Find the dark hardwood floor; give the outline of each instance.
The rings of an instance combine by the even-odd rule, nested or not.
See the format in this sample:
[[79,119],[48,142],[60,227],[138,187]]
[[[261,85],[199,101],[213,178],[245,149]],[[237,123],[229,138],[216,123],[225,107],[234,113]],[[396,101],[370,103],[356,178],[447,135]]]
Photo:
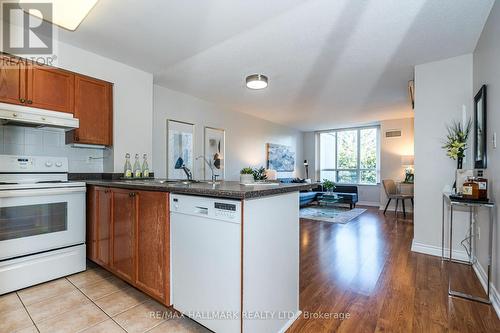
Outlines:
[[[303,314],[287,332],[475,332],[500,332],[500,322],[492,306],[455,298],[448,297],[448,264],[436,257],[410,252],[413,235],[411,215],[404,221],[401,216],[397,221],[393,212],[384,216],[378,209],[368,208],[367,212],[345,225],[307,220],[301,220],[300,305]],[[467,266],[454,264],[451,268],[454,286],[463,290],[481,294],[483,290],[471,269]],[[339,318],[343,314],[345,319]]]

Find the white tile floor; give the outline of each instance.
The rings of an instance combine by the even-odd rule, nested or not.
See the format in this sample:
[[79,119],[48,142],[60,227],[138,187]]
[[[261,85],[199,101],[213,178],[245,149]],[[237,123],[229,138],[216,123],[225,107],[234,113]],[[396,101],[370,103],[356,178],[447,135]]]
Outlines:
[[[35,332],[46,333],[71,333],[75,332],[96,333],[108,333],[121,332],[138,333],[149,332],[153,333],[176,332],[211,332],[186,317],[172,316],[171,310],[160,304],[141,292],[102,269],[91,265],[87,271],[67,277],[45,283],[5,295],[0,296],[0,333],[30,333]],[[152,315],[159,312],[162,316]]]

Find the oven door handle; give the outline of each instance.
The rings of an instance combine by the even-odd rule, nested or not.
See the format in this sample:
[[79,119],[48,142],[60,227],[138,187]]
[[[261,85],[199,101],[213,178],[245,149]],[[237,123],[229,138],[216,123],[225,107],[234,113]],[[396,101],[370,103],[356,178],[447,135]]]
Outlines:
[[76,193],[86,193],[86,187],[69,187],[67,188],[62,188],[40,189],[13,190],[0,191],[0,198],[21,197],[41,196],[54,195],[60,195]]

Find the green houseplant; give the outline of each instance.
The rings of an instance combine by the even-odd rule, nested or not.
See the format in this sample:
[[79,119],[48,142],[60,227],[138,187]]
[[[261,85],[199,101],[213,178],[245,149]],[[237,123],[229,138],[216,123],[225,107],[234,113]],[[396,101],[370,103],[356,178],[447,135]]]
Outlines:
[[324,178],[322,187],[327,191],[325,192],[333,192],[335,190],[336,186],[334,182]]
[[445,142],[442,148],[445,149],[447,156],[452,159],[457,161],[457,169],[462,169],[463,163],[463,159],[465,156],[465,152],[468,147],[467,142],[472,126],[472,121],[469,119],[465,125],[465,127],[458,121],[453,121],[452,124],[447,126],[447,134]]
[[250,184],[254,182],[254,176],[253,169],[249,167],[244,167],[246,168],[241,169],[240,174],[240,184]]
[[260,182],[267,180],[266,170],[264,167],[260,167],[260,168],[257,169],[257,168],[253,170],[253,174],[255,182],[256,181],[262,181]]

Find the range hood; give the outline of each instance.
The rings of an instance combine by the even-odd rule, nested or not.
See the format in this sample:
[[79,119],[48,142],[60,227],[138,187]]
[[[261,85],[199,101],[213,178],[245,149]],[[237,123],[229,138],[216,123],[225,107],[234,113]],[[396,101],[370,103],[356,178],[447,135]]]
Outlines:
[[0,103],[0,124],[5,125],[9,125],[40,128],[56,128],[68,130],[79,128],[79,120],[73,117],[73,115],[69,113],[59,112],[11,104]]

